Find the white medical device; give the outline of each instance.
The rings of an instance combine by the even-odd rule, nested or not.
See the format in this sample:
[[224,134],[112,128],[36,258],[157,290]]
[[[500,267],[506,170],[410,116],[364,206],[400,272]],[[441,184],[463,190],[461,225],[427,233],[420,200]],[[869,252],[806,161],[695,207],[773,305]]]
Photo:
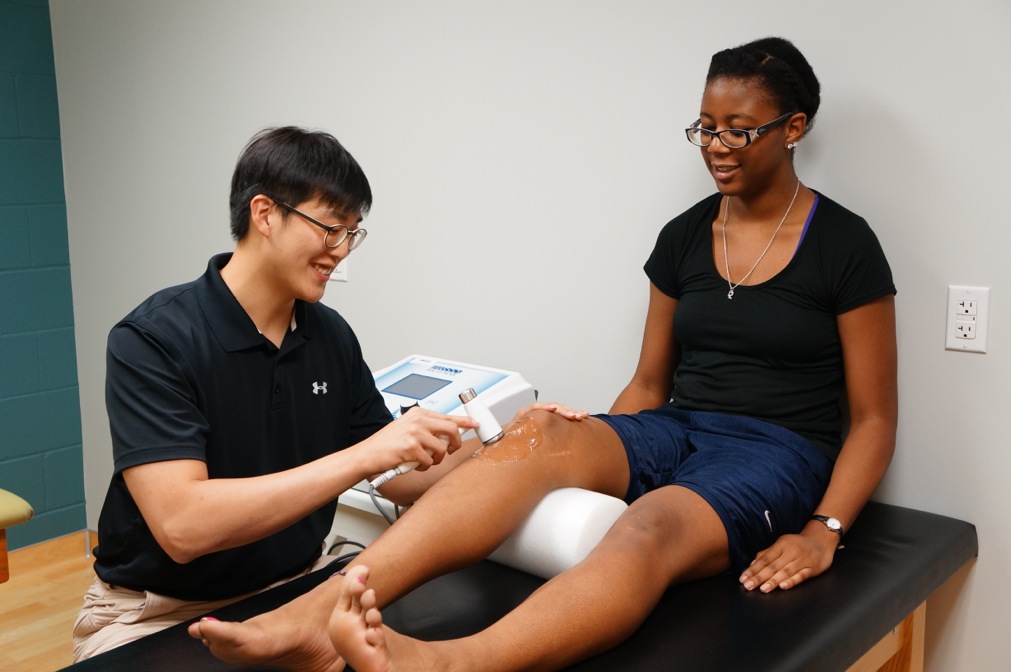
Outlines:
[[472,389],[502,425],[522,408],[536,400],[536,394],[531,385],[518,373],[418,355],[413,355],[374,373],[377,387],[394,417],[399,417],[404,409],[417,405],[436,412],[453,415],[466,415],[459,396],[468,389]]
[[[497,441],[506,434],[491,412],[477,396],[477,394],[473,388],[468,388],[458,395],[463,408],[471,418],[479,423],[475,430],[482,444],[486,446]],[[386,471],[369,482],[370,488],[370,496],[374,496],[374,489],[380,487],[391,479],[408,472],[418,467],[420,463],[416,461],[408,461]]]
[[[493,560],[548,579],[582,561],[627,507],[621,499],[576,488],[563,488],[549,493],[513,534],[489,557]],[[417,355],[413,355],[373,374],[390,412],[397,417],[414,405],[447,414],[466,415],[460,395],[472,388],[477,397],[500,424],[505,425],[518,411],[536,400],[536,392],[519,373]],[[327,540],[328,547],[339,537],[365,544],[371,543],[389,526],[388,520],[396,513],[394,505],[381,497],[371,498],[368,481],[363,481],[340,496],[332,531]],[[475,434],[471,429],[462,436],[466,439]],[[377,504],[385,513],[381,515],[377,510]]]
[[[459,395],[471,389],[498,423],[504,425],[521,409],[536,401],[536,391],[519,373],[488,367],[418,355],[412,355],[372,374],[390,412],[397,418],[414,405],[447,415],[468,415]],[[332,533],[362,543],[370,543],[389,525],[377,510],[377,502],[388,518],[396,514],[394,505],[381,497],[374,501],[369,493],[369,482],[362,481],[340,496],[338,509]],[[476,435],[472,429],[462,435],[465,440]]]

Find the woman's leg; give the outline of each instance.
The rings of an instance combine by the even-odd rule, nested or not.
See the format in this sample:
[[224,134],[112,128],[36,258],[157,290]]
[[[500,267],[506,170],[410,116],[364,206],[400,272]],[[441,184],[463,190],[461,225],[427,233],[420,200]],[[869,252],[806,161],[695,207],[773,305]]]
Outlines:
[[564,487],[579,487],[623,498],[628,486],[628,462],[622,443],[610,427],[593,417],[575,423],[552,413],[539,412],[510,426],[504,439],[485,447],[438,482],[388,530],[350,565],[367,564],[370,568],[370,584],[383,606],[434,577],[484,559],[508,537],[551,490]]
[[[622,497],[627,489],[629,474],[625,449],[612,428],[593,417],[575,423],[550,412],[535,412],[509,426],[505,437],[481,451],[441,479],[398,521],[357,558],[350,566],[365,564],[370,568],[370,582],[380,606],[385,606],[413,588],[439,575],[484,558],[509,536],[549,491],[563,487],[580,487]],[[217,657],[230,662],[271,662],[295,669],[313,670],[339,669],[325,627],[340,594],[341,579],[334,579],[288,605],[241,624],[207,621],[191,626],[191,635],[203,639]]]
[[336,650],[359,672],[398,672],[456,670],[556,670],[610,648],[625,640],[646,618],[670,584],[723,572],[729,565],[726,534],[722,522],[712,508],[693,491],[670,485],[648,494],[633,503],[584,562],[544,584],[520,606],[491,627],[471,637],[443,642],[421,642],[398,634],[382,626],[375,595],[365,586],[373,580],[364,566],[350,571],[329,626]]

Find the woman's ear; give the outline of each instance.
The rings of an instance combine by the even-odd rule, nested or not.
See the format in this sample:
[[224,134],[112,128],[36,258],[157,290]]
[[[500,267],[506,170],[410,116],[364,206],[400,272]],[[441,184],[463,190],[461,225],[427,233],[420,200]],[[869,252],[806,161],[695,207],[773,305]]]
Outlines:
[[269,216],[276,206],[275,202],[264,194],[258,194],[251,199],[250,204],[250,232],[255,231],[265,237],[269,237],[271,230],[271,224]]
[[805,134],[807,125],[807,114],[799,111],[787,120],[785,138],[788,145],[792,143],[794,144],[799,142]]

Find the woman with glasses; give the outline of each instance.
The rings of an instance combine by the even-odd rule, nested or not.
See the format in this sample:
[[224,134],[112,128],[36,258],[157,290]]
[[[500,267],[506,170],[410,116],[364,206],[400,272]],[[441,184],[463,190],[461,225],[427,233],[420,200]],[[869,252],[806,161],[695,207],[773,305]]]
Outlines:
[[[542,411],[521,414],[497,445],[514,456],[535,427],[539,442],[520,459],[497,461],[491,453],[464,462],[438,481],[404,516],[336,577],[285,607],[241,624],[202,621],[190,629],[224,660],[270,662],[301,669],[338,669],[340,656],[358,671],[559,669],[620,643],[645,619],[670,584],[731,571],[747,591],[789,590],[829,569],[840,540],[884,475],[893,451],[897,409],[893,284],[885,257],[867,222],[801,182],[794,169],[794,152],[814,122],[820,99],[818,81],[804,56],[787,40],[769,38],[717,53],[711,63],[697,119],[685,131],[715,183],[717,191],[665,225],[644,268],[650,281],[650,298],[638,367],[608,414],[578,419]],[[550,580],[496,624],[467,638],[423,643],[383,627],[380,608],[433,577],[493,552],[550,489],[577,486],[624,498],[629,507],[585,561]],[[849,423],[844,427],[841,402],[849,404]]]

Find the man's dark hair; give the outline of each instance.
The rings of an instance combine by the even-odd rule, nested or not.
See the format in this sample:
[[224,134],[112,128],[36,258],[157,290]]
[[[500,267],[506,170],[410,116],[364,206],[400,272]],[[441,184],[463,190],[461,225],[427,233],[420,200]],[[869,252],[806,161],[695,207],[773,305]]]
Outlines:
[[242,239],[248,231],[251,200],[260,193],[293,206],[315,198],[340,213],[366,215],[372,204],[371,188],[363,170],[347,150],[331,134],[292,127],[283,127],[263,130],[252,138],[241,154],[233,174],[230,197],[231,234],[236,241]]

